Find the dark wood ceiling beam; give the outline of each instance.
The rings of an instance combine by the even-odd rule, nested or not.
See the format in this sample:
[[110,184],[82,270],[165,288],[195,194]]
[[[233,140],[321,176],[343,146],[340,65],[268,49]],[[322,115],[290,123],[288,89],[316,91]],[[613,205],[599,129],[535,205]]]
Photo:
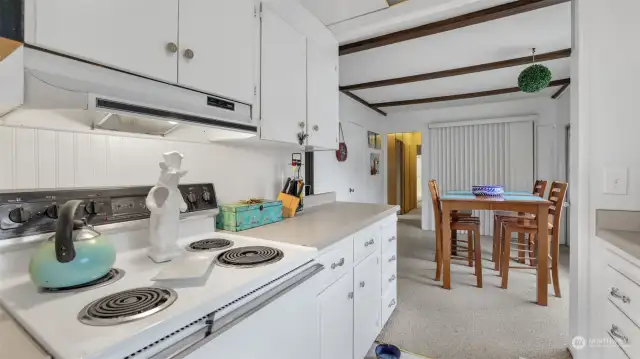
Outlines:
[[563,85],[558,91],[553,94],[551,98],[554,99],[556,99],[560,97],[566,90],[569,87],[570,83],[567,83]]
[[340,46],[340,55],[345,55],[392,44],[449,31],[511,16],[567,2],[572,0],[520,0],[516,1],[462,15],[447,19],[392,33]]
[[[417,99],[397,101],[369,104],[375,108],[384,107],[390,107],[412,105],[430,103],[450,101],[483,97],[520,92],[519,87],[514,87],[510,88],[507,88],[469,93],[452,95]],[[570,78],[557,80],[551,81],[548,87],[562,86],[570,84]]]
[[[374,81],[344,86],[339,89],[343,91],[351,91],[410,83],[469,74],[523,65],[531,63],[533,57],[528,56],[524,57],[516,58],[506,60],[452,69],[428,73],[383,80]],[[557,51],[536,55],[536,62],[542,62],[571,57],[571,48]]]
[[384,116],[387,116],[387,113],[373,106],[361,98],[352,93],[348,91],[342,91],[343,93],[358,102],[376,112]]

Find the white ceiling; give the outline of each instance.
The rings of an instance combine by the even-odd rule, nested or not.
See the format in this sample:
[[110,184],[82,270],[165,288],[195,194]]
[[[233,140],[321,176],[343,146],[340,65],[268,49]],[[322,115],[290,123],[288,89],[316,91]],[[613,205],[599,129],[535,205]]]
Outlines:
[[[538,54],[571,48],[571,2],[561,4],[450,31],[346,55],[340,57],[340,86],[446,70],[531,55],[531,48],[535,47]],[[329,27],[341,43],[347,43],[421,25],[426,24],[509,2],[514,0],[408,0],[387,8],[335,24]],[[518,75],[527,65],[407,84],[353,91],[353,93],[370,103],[418,99],[516,87]],[[463,100],[417,105],[381,108],[385,111],[394,112],[475,103],[479,103],[540,96],[550,96],[559,88],[553,88],[534,95],[518,93]],[[347,11],[334,4],[351,2],[370,5],[377,0],[299,0],[305,5],[313,3],[314,13],[333,12],[333,19],[349,16]],[[544,62],[552,71],[554,80],[570,77],[570,58]]]
[[298,0],[304,6],[326,25],[330,25],[380,10],[388,8],[389,6],[386,0]]

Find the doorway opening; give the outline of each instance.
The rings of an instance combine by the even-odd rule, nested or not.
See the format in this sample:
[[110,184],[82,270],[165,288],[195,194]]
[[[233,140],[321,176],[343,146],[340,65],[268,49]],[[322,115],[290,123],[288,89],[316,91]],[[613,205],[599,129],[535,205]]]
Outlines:
[[388,204],[401,206],[399,213],[401,215],[414,217],[419,220],[421,219],[422,196],[421,185],[421,174],[422,136],[421,132],[408,132],[404,133],[393,133],[387,135],[387,194]]

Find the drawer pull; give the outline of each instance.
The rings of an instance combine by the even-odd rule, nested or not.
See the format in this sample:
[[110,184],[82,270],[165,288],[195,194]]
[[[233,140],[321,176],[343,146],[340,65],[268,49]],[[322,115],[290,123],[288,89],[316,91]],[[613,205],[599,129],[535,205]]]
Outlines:
[[389,282],[394,282],[392,281],[396,280],[396,275],[394,274],[389,278]]
[[614,287],[611,290],[610,295],[616,298],[621,299],[623,303],[628,303],[630,302],[630,298],[625,295],[622,294],[618,288]]
[[388,261],[390,263],[396,260],[396,255],[394,255],[390,257]]
[[332,263],[331,268],[331,269],[335,270],[338,267],[343,266],[345,262],[344,258],[341,258],[339,262],[335,263]]
[[397,300],[393,299],[392,300],[388,306],[389,308],[393,307],[396,303],[396,301]]
[[367,247],[370,245],[373,245],[375,242],[373,238],[369,240],[370,241],[365,242],[364,246]]
[[353,299],[354,297],[354,292],[349,292],[348,295],[348,299]]
[[365,287],[365,282],[363,281],[360,282],[360,287],[363,288]]
[[628,344],[629,340],[625,335],[623,335],[619,328],[615,325],[616,324],[612,325],[610,332],[612,336],[616,337],[621,340],[624,344]]
[[392,242],[396,240],[397,239],[396,236],[391,236],[393,237],[389,238],[389,242]]

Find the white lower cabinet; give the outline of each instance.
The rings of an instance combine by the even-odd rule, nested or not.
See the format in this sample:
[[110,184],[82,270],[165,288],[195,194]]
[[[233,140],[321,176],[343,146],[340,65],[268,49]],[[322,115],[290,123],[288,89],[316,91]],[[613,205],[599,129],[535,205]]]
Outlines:
[[320,331],[320,359],[353,359],[353,328],[354,324],[353,317],[354,307],[353,276],[350,272],[344,275],[331,286],[319,295]]
[[320,359],[363,359],[366,355],[388,319],[397,306],[395,239],[397,218],[395,214],[354,233],[322,251],[316,261],[325,266],[324,274],[319,276],[321,284],[317,298],[319,313],[320,339]]
[[381,291],[380,266],[380,259],[379,254],[375,252],[365,259],[354,268],[354,358],[364,358],[369,350],[373,342],[376,338],[380,330]]

